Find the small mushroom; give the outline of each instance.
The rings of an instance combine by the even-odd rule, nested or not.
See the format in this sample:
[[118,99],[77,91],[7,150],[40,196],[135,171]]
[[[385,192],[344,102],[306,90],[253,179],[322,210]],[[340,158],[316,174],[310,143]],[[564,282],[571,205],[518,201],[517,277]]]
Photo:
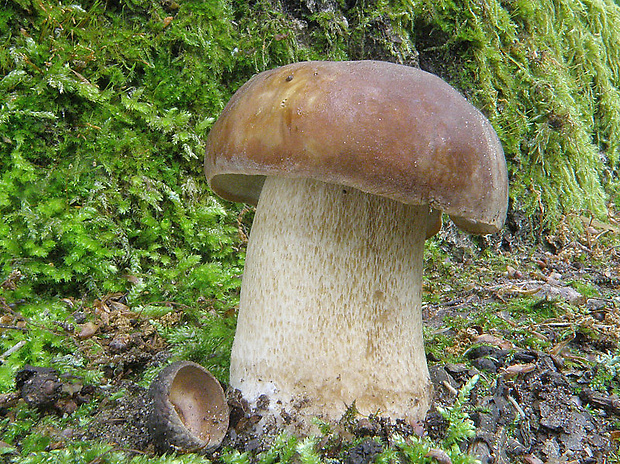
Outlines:
[[228,429],[229,411],[225,396],[220,384],[212,374],[200,365],[187,361],[181,361],[169,365],[163,369],[153,381],[149,389],[149,394],[152,405],[148,426],[157,448],[163,450],[171,449],[186,452],[210,451],[220,445]]
[[484,234],[498,232],[505,219],[508,195],[507,169],[501,144],[489,121],[452,87],[434,75],[406,66],[374,61],[351,62],[301,62],[257,74],[236,92],[211,130],[206,143],[205,174],[213,191],[228,200],[258,204],[246,254],[237,330],[232,351],[230,381],[252,405],[265,394],[276,407],[295,411],[298,417],[318,416],[335,421],[353,402],[360,412],[416,421],[423,419],[431,400],[431,385],[423,346],[421,300],[424,240],[441,229],[441,211],[447,213],[458,226],[469,233]]

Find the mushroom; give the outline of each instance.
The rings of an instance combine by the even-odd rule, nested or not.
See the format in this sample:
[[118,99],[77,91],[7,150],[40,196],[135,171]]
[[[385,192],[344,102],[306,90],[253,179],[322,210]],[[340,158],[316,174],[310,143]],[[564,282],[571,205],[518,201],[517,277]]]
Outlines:
[[473,234],[495,233],[502,227],[507,210],[508,188],[506,165],[500,141],[488,120],[452,87],[438,77],[413,67],[377,61],[349,62],[301,62],[256,74],[234,94],[209,134],[206,144],[205,173],[212,190],[225,199],[257,205],[246,256],[237,328],[231,356],[230,382],[252,404],[266,394],[274,405],[297,413],[301,424],[310,416],[336,421],[352,403],[362,414],[376,414],[412,422],[423,419],[430,405],[432,391],[423,343],[421,301],[424,241],[440,229],[442,210],[462,229]]
[[156,377],[151,384],[148,392],[151,404],[151,410],[147,424],[156,448],[163,451],[175,450],[185,452],[211,451],[220,445],[228,429],[229,417],[229,410],[225,395],[217,379],[207,370],[198,364],[188,361],[179,361],[166,366]]

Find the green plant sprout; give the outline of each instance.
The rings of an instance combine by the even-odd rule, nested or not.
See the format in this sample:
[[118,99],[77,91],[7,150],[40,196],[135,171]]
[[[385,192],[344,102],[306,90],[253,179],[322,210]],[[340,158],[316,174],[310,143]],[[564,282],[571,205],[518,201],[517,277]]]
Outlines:
[[594,371],[594,375],[590,383],[592,388],[601,392],[606,393],[620,394],[620,355],[609,353],[598,356]]

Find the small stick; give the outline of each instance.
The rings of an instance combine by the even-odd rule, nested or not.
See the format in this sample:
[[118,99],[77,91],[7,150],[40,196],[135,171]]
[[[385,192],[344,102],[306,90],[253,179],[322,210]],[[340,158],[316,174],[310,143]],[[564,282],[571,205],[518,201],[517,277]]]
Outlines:
[[458,395],[458,391],[447,382],[449,381],[444,380],[443,382],[442,380],[442,385],[451,393],[454,395]]
[[25,332],[28,330],[24,327],[15,326],[15,325],[0,324],[0,329],[15,330],[19,330]]
[[17,351],[27,344],[26,340],[22,340],[6,351],[1,355],[0,356],[0,364],[2,364],[9,356]]
[[522,408],[512,396],[508,395],[507,398],[508,400],[513,406],[522,419],[526,419],[526,415]]

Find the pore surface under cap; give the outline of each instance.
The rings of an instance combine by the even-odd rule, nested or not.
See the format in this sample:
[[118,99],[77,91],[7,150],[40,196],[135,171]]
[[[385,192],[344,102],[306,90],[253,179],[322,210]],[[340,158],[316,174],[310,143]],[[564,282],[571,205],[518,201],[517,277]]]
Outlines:
[[305,177],[350,187],[410,204],[428,204],[449,214],[461,228],[474,233],[493,233],[502,226],[506,214],[508,189],[505,159],[499,140],[489,121],[454,89],[438,77],[415,68],[377,61],[351,62],[301,62],[260,73],[247,82],[232,98],[211,131],[207,141],[205,172],[213,191],[226,199],[256,204],[266,176]]

